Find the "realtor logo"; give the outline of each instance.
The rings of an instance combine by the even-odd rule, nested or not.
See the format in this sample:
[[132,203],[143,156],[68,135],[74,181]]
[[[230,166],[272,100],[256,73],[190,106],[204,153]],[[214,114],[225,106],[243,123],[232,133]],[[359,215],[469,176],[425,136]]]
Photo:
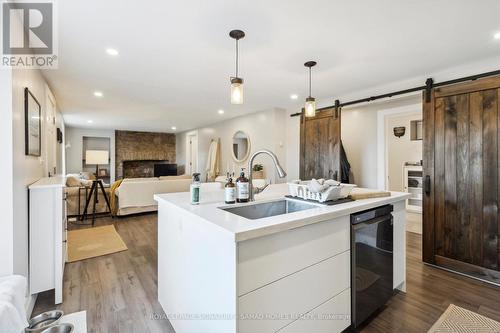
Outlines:
[[55,31],[54,18],[54,2],[17,2],[4,2],[2,5],[2,66],[7,67],[40,68],[56,68],[57,63]]

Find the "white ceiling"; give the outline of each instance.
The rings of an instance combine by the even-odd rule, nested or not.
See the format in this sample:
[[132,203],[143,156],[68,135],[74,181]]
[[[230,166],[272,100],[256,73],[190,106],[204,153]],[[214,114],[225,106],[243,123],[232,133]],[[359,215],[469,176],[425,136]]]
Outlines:
[[[373,1],[323,0],[319,1],[279,0],[228,1],[216,0],[177,1],[65,0],[58,1],[59,43],[59,70],[46,70],[45,75],[54,91],[67,125],[158,131],[169,131],[173,125],[182,131],[248,113],[278,107],[299,111],[307,90],[307,76],[303,63],[308,60],[319,61],[313,72],[313,97],[329,98],[425,74],[498,55],[500,51],[500,40],[494,40],[493,35],[500,30],[500,0],[381,0]],[[247,36],[240,42],[240,72],[245,81],[245,105],[231,106],[229,93],[229,77],[234,74],[234,42],[227,33],[236,27],[244,30]],[[117,48],[120,53],[117,57],[108,56],[104,50],[109,47]],[[92,93],[97,90],[102,91],[105,97],[97,98]],[[290,93],[299,94],[299,101],[291,101]],[[225,115],[218,115],[217,109],[225,109]]]

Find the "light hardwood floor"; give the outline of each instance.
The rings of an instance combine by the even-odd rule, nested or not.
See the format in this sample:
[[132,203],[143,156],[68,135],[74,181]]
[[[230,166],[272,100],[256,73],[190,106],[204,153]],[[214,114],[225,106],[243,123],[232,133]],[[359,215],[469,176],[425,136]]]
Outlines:
[[416,233],[421,235],[422,233],[422,214],[420,213],[407,212],[407,226],[406,230],[410,232]]
[[[163,311],[157,300],[157,272],[156,268],[157,252],[157,216],[153,214],[116,219],[104,218],[98,219],[97,225],[115,224],[116,228],[128,247],[127,251],[67,264],[65,269],[64,292],[64,303],[57,307],[68,313],[86,310],[89,332],[164,332],[169,333],[174,332],[168,320],[150,319],[153,313],[163,315]],[[394,296],[388,304],[361,332],[426,332],[451,303],[500,321],[500,288],[425,265],[421,264],[421,236],[408,231],[407,236],[407,294],[400,293]],[[53,308],[53,291],[40,294],[35,307],[33,315]]]

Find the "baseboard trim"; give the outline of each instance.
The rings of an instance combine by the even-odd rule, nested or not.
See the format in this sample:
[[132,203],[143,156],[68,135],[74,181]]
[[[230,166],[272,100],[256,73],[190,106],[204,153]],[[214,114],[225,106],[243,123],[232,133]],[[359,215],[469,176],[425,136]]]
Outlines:
[[30,295],[26,297],[25,307],[27,316],[28,320],[29,319],[32,317],[32,313],[34,308],[35,303],[37,299],[38,294],[33,294],[35,295]]

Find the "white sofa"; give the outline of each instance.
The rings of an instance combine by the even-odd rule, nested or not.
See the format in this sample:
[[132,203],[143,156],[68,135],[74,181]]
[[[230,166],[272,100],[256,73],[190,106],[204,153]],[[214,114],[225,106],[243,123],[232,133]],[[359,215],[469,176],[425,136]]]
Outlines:
[[[140,213],[157,211],[157,204],[154,198],[154,194],[181,192],[188,192],[192,181],[191,176],[187,175],[169,176],[146,178],[128,178],[123,180],[120,186],[116,189],[114,193],[118,200],[117,216],[122,216]],[[205,192],[220,190],[224,188],[224,182],[201,183],[201,190]],[[256,180],[254,185],[259,187],[265,185],[265,180]],[[223,200],[223,196],[221,196],[221,201]]]
[[154,194],[181,192],[189,191],[190,185],[192,181],[190,175],[183,175],[181,176],[170,176],[147,178],[130,178],[124,179],[119,187],[115,191],[118,201],[118,206],[117,215],[121,216],[139,213],[157,211],[157,204],[154,199]]

